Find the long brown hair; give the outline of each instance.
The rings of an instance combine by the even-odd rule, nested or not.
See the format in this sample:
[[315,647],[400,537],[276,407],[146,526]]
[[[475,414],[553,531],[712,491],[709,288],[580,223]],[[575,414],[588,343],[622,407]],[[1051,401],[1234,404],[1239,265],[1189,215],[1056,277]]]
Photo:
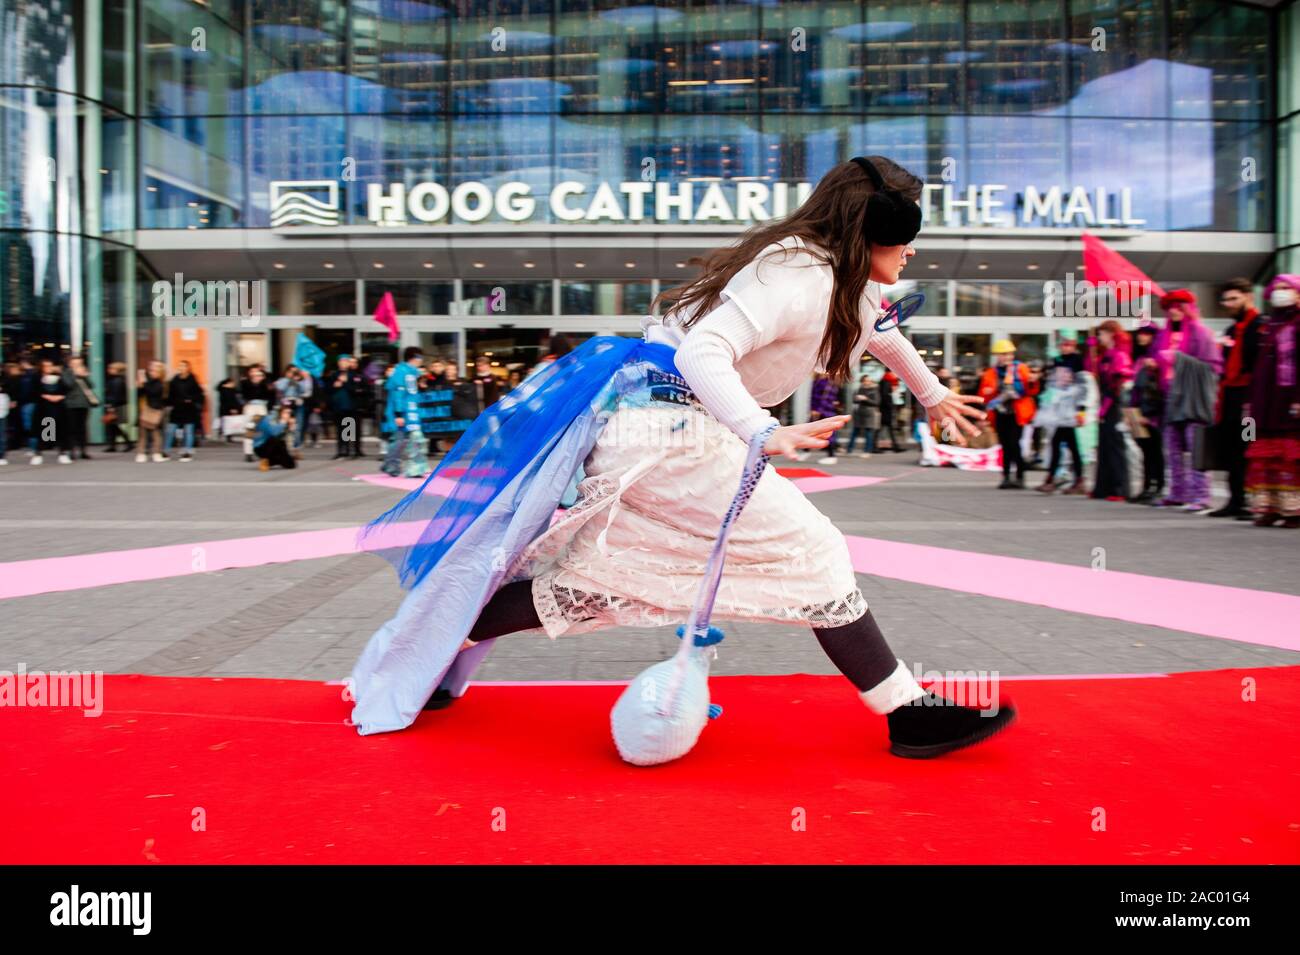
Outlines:
[[[865,171],[848,160],[831,168],[804,203],[784,218],[749,229],[734,244],[688,260],[703,271],[687,284],[659,292],[654,305],[665,304],[680,317],[681,327],[688,327],[720,303],[720,294],[732,277],[769,245],[791,236],[802,238],[817,261],[832,268],[834,280],[830,309],[818,357],[831,378],[841,383],[855,371],[849,368],[850,352],[862,333],[861,300],[871,269],[871,246],[864,233],[867,199],[875,192]],[[869,156],[889,187],[918,202],[924,183],[886,156]]]

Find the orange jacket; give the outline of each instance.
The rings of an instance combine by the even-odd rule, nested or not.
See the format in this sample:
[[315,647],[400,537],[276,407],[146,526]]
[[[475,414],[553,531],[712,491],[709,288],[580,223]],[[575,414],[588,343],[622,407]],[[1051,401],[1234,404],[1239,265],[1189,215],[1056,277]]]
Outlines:
[[[1017,424],[1026,425],[1034,418],[1036,407],[1034,396],[1038,394],[1040,386],[1038,380],[1031,380],[1029,367],[1023,362],[1013,361],[1008,371],[1018,377],[1023,386],[1024,396],[1016,399],[1012,403]],[[998,396],[1001,390],[1001,378],[1004,373],[996,365],[986,370],[981,378],[977,394],[986,405]],[[996,414],[1005,408],[1000,404],[991,414]]]

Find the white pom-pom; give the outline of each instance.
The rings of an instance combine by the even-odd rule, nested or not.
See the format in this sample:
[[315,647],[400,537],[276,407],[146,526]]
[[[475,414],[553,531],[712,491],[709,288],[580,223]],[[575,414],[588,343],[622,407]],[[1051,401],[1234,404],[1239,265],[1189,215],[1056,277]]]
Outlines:
[[[683,757],[693,748],[710,716],[708,673],[713,651],[709,645],[690,649],[684,662],[675,657],[647,668],[622,692],[611,713],[611,728],[615,744],[621,757],[633,765],[646,766],[662,764]],[[721,639],[721,632],[713,628],[716,638],[711,643]]]

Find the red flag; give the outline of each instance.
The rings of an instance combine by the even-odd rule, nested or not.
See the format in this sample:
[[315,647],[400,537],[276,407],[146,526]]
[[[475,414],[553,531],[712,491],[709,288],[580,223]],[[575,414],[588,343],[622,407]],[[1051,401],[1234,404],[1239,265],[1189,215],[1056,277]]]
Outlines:
[[388,330],[389,342],[398,340],[400,331],[395,303],[391,292],[385,292],[374,314],[374,320],[383,326]]
[[1086,281],[1095,285],[1105,282],[1117,282],[1115,293],[1117,301],[1124,301],[1131,291],[1140,297],[1148,290],[1158,296],[1166,294],[1163,288],[1120,254],[1109,247],[1101,240],[1085,231],[1082,236],[1084,248],[1083,257]]

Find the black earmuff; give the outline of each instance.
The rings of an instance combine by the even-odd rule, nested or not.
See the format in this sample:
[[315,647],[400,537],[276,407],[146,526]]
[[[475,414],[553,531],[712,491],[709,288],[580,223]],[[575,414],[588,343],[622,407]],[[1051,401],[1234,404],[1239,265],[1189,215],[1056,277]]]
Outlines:
[[855,157],[851,160],[862,169],[872,184],[874,192],[868,197],[865,213],[864,233],[867,239],[874,244],[885,246],[897,246],[906,245],[913,241],[920,230],[922,215],[920,206],[896,190],[887,187],[881,173],[871,161],[864,157]]

